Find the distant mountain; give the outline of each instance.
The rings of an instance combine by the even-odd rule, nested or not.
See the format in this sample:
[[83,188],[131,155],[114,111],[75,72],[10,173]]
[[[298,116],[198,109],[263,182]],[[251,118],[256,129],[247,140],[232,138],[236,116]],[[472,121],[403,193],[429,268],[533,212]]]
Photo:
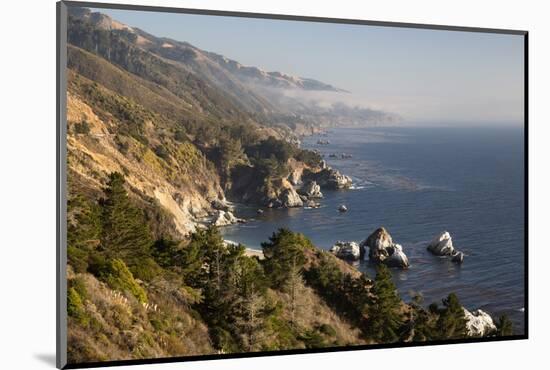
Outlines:
[[226,93],[234,97],[245,110],[256,113],[282,112],[285,108],[274,106],[263,96],[258,92],[258,88],[293,89],[308,91],[346,92],[347,91],[313,79],[293,76],[280,72],[268,72],[253,66],[245,66],[238,62],[215,53],[202,50],[188,43],[167,38],[157,37],[137,28],[122,24],[106,15],[83,8],[72,8],[70,14],[73,18],[82,20],[97,29],[112,32],[126,33],[127,38],[133,45],[160,57],[165,60],[185,69],[213,85],[224,89]]
[[222,67],[226,69],[244,81],[259,84],[265,87],[282,88],[290,88],[316,91],[349,92],[347,91],[313,79],[293,76],[280,72],[268,72],[256,67],[243,65],[236,61],[227,58],[221,55],[213,53],[208,53],[211,59],[215,60]]

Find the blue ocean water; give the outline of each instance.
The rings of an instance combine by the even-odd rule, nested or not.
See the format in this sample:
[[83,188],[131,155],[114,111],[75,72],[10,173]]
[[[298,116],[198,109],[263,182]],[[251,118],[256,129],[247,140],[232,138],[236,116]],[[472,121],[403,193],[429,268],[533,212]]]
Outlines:
[[[524,325],[524,146],[523,128],[391,128],[335,129],[328,134],[329,145],[317,145],[318,136],[306,138],[302,147],[316,149],[324,153],[328,164],[353,178],[354,189],[324,192],[322,207],[317,209],[287,209],[267,210],[261,215],[255,215],[256,208],[238,207],[237,214],[241,217],[254,218],[250,223],[223,228],[224,238],[256,248],[281,226],[304,233],[320,248],[329,249],[336,240],[361,241],[379,226],[387,227],[395,242],[402,245],[412,264],[409,270],[392,270],[394,280],[403,298],[408,300],[413,292],[422,292],[425,304],[439,301],[451,292],[457,293],[463,305],[470,309],[480,308],[496,315],[507,313],[514,322],[516,334],[523,333]],[[466,255],[463,265],[453,264],[449,259],[433,256],[426,249],[426,244],[436,235],[445,229],[451,233],[455,247]],[[357,266],[373,278],[375,273],[372,265],[366,261]],[[348,159],[330,159],[329,154],[343,152],[353,155]],[[339,214],[337,207],[344,203],[350,211]]]

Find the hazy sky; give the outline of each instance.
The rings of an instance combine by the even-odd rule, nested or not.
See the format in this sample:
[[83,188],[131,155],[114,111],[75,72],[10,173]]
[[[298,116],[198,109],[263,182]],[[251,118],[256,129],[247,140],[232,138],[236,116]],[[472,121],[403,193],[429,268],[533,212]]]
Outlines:
[[523,36],[381,27],[196,15],[97,9],[128,25],[137,27],[152,34],[189,42],[197,47],[224,55],[246,65],[253,65],[269,71],[278,71],[319,80],[353,92],[347,98],[363,106],[397,113],[410,121],[467,121],[472,122],[523,123],[524,106]]

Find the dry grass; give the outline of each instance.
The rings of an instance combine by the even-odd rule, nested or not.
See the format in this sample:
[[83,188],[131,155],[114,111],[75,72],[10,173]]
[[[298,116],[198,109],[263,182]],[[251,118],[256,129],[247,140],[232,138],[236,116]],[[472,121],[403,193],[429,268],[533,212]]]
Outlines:
[[160,281],[147,288],[150,302],[147,308],[130,295],[114,291],[89,274],[76,274],[69,272],[69,285],[77,285],[85,291],[83,299],[83,317],[79,319],[70,316],[68,324],[68,351],[69,361],[73,363],[80,362],[182,356],[213,353],[206,326],[191,311],[185,303],[185,296],[172,292],[170,284]]

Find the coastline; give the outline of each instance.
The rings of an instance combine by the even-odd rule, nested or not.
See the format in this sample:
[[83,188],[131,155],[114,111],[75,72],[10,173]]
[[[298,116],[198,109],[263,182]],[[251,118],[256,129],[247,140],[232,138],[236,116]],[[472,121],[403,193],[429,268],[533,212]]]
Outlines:
[[[354,184],[350,190],[326,191],[318,209],[274,209],[257,216],[249,206],[238,208],[238,215],[249,213],[251,219],[247,224],[230,226],[222,230],[224,237],[241,242],[249,247],[256,248],[281,226],[306,234],[320,249],[329,250],[337,240],[361,242],[380,225],[387,226],[409,258],[411,266],[407,271],[394,271],[394,281],[405,299],[412,299],[411,291],[423,291],[427,302],[440,300],[446,292],[457,291],[467,307],[479,307],[496,315],[508,313],[521,333],[524,323],[522,285],[516,276],[522,276],[512,258],[504,264],[497,255],[480,258],[480,247],[485,248],[498,242],[499,249],[506,247],[507,253],[518,253],[522,249],[513,247],[515,243],[521,243],[521,223],[516,223],[518,230],[511,236],[511,229],[504,229],[504,225],[481,223],[478,219],[492,219],[484,214],[497,214],[498,209],[484,207],[485,202],[469,197],[459,187],[465,180],[458,178],[460,183],[433,182],[417,176],[421,162],[403,172],[396,159],[408,161],[406,151],[399,157],[384,155],[416,138],[416,131],[411,129],[368,128],[363,131],[376,134],[367,139],[360,136],[363,129],[335,129],[328,138],[333,143],[325,148],[330,151],[338,151],[341,144],[346,151],[354,150],[354,158],[347,160],[328,160],[332,167],[352,176]],[[454,263],[450,259],[433,255],[425,249],[432,237],[445,230],[450,232],[456,245],[467,257],[462,265]],[[457,129],[437,129],[434,134],[434,140],[448,132],[451,138],[458,132],[457,146],[463,132]],[[367,260],[356,264],[359,269],[372,277],[375,269]],[[481,149],[488,139],[490,148],[494,148],[491,131],[486,131],[479,141]],[[340,215],[336,209],[342,202],[350,206],[349,212]],[[317,136],[305,140],[303,148],[315,147]],[[362,148],[369,149],[369,157],[375,155],[376,161],[360,156]],[[433,209],[431,205],[443,202],[447,208]],[[432,130],[422,129],[421,134],[426,134],[431,141]],[[445,166],[444,158],[436,158],[438,165]],[[393,209],[400,209],[403,216],[399,216]],[[390,165],[383,165],[388,158],[392,160]],[[432,156],[427,163],[435,162]],[[517,288],[505,290],[505,286]],[[488,280],[482,276],[492,276]]]

